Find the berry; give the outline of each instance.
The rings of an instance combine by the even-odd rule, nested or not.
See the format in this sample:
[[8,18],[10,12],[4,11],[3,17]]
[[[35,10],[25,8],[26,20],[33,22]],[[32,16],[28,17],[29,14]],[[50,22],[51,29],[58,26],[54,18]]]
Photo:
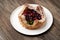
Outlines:
[[23,15],[25,15],[25,18],[28,23],[29,21],[29,24],[33,24],[34,20],[38,19],[39,21],[41,19],[41,15],[36,12],[35,10],[27,8],[28,9],[24,10]]

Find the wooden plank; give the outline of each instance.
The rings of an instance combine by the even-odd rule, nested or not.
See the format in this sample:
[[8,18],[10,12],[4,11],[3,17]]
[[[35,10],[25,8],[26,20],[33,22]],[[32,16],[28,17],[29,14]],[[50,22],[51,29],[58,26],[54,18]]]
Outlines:
[[[60,40],[60,0],[0,0],[0,40]],[[10,19],[9,19],[11,14],[14,9],[23,4],[25,3],[29,3],[42,5],[49,9],[52,13],[54,18],[54,21],[52,27],[46,32],[40,35],[35,37],[31,37],[22,35],[15,30],[10,23]]]

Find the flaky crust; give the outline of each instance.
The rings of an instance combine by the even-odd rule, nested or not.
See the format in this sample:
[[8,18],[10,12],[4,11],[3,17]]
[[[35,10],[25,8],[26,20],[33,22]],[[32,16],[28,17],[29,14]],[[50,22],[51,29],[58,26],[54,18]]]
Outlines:
[[[45,24],[45,18],[44,14],[40,14],[42,15],[42,19],[38,21],[39,20],[35,20],[33,24],[34,25],[31,25],[27,24],[26,19],[25,21],[24,15],[21,15],[26,7],[30,5],[24,5],[23,6],[23,10],[19,13],[18,17],[20,22],[22,26],[26,28],[31,30],[40,28],[41,27]],[[38,12],[42,11],[42,12],[44,11],[40,8],[38,7],[40,6],[36,6],[34,10],[38,11]],[[31,7],[32,6],[30,6],[30,7]],[[22,13],[21,14],[21,12],[22,12]]]

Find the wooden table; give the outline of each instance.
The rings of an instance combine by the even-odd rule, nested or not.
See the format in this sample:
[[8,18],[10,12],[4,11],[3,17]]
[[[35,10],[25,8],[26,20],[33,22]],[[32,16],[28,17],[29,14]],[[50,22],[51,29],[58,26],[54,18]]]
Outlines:
[[[0,0],[0,40],[60,40],[60,0]],[[10,15],[14,9],[23,4],[25,3],[29,3],[42,5],[49,9],[51,11],[54,18],[54,21],[52,27],[46,32],[38,36],[33,37],[27,36],[25,36],[17,32],[12,26],[10,22]]]

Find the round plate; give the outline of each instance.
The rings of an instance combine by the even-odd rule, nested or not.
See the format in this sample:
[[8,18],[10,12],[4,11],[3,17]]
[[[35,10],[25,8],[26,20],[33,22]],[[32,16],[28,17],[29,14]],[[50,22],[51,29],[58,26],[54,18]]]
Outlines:
[[[42,27],[38,29],[34,30],[29,30],[23,27],[20,23],[18,18],[18,14],[19,14],[22,8],[20,7],[22,6],[20,6],[16,8],[12,13],[10,17],[10,21],[13,27],[19,32],[26,35],[37,35],[43,33],[48,30],[51,26],[53,22],[53,18],[51,12],[46,8],[42,6],[44,11],[44,13],[46,16],[46,24]],[[35,6],[38,4],[29,4]]]

